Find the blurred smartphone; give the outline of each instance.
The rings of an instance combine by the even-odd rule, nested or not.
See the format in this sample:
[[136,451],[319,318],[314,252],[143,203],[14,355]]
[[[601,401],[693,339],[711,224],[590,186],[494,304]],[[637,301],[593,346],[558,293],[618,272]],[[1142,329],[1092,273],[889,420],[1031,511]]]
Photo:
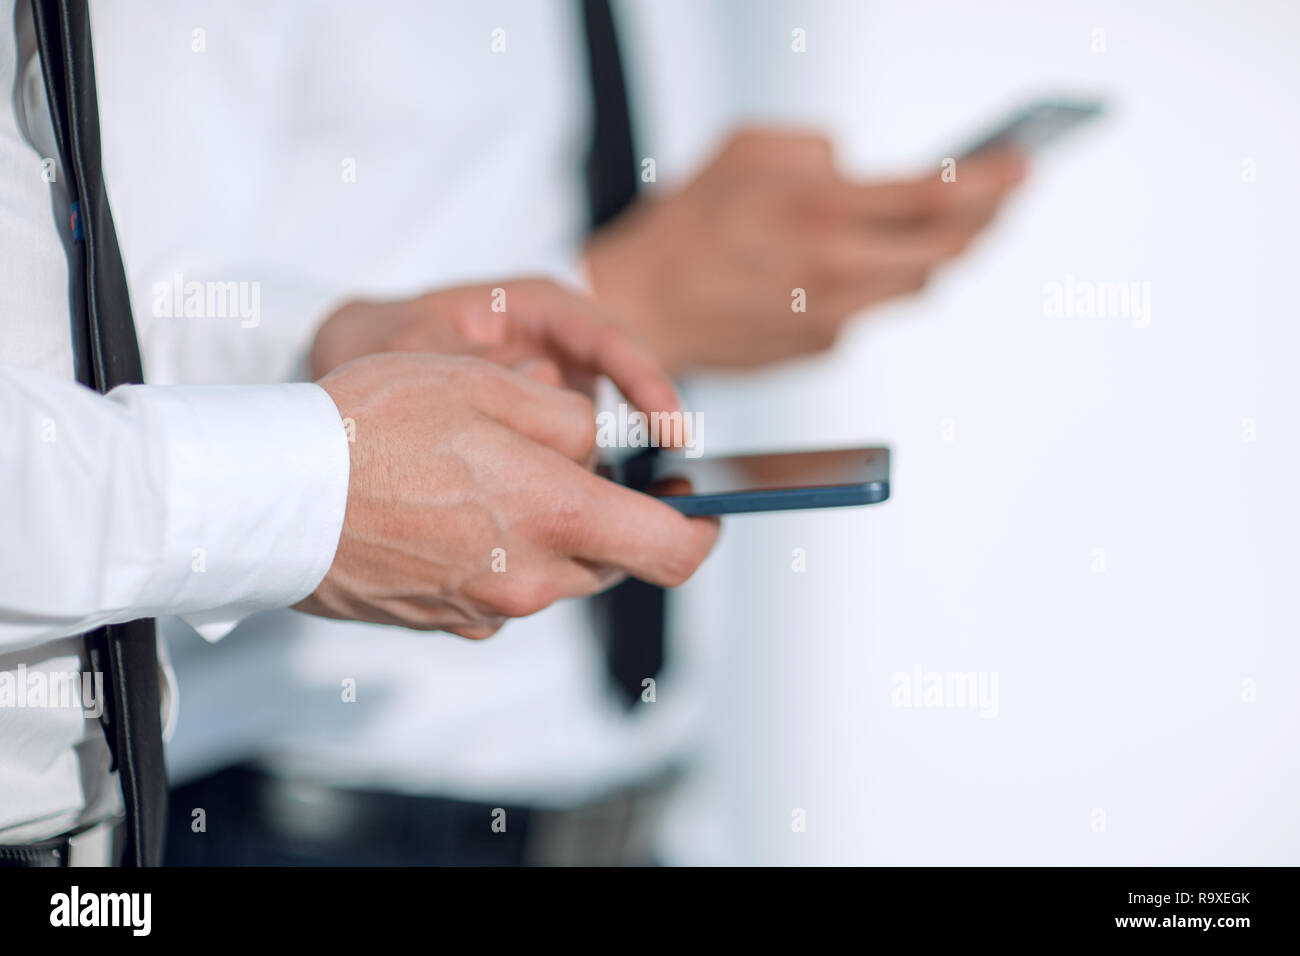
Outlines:
[[1103,115],[1105,105],[1099,100],[1043,100],[1028,104],[1017,111],[984,136],[953,155],[959,158],[967,158],[990,149],[1002,147],[1014,147],[1027,153],[1040,149],[1073,129]]
[[[636,456],[615,469],[615,477],[626,485],[652,493],[686,515],[713,515],[860,506],[884,502],[890,495],[890,450],[886,447],[851,448],[691,459],[674,452],[649,453]],[[689,480],[692,489],[690,494],[660,494],[652,485],[674,478]]]

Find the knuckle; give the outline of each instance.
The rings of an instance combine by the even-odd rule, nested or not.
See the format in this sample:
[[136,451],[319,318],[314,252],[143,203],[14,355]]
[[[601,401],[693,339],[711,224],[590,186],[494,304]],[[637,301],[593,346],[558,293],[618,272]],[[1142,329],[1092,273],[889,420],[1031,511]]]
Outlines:
[[579,427],[574,436],[575,445],[573,459],[586,459],[596,447],[598,432],[594,414],[585,419]]
[[521,581],[512,583],[510,588],[499,597],[497,602],[498,608],[505,617],[510,618],[526,617],[536,613],[549,606],[553,600],[549,587],[538,581]]
[[504,624],[504,618],[493,618],[481,623],[457,627],[451,631],[463,638],[474,641],[486,640],[498,633]]
[[575,423],[579,420],[592,423],[594,430],[595,407],[591,398],[580,392],[570,389],[563,389],[561,393],[562,399],[567,404],[566,414],[574,418]]
[[527,601],[528,596],[517,590],[511,590],[500,594],[495,602],[496,609],[500,611],[502,615],[508,618],[515,618],[524,617],[533,612]]
[[595,405],[586,395],[570,390],[564,390],[561,394],[565,406],[563,414],[563,432],[566,448],[571,453],[570,457],[583,457],[595,447],[598,432],[597,427]]
[[536,534],[539,541],[549,552],[559,555],[577,554],[584,551],[590,538],[590,521],[586,512],[580,504],[575,503],[558,507],[536,525]]
[[445,310],[444,315],[453,328],[463,333],[472,327],[482,313],[482,303],[474,296],[464,295],[453,297],[451,301],[440,306]]

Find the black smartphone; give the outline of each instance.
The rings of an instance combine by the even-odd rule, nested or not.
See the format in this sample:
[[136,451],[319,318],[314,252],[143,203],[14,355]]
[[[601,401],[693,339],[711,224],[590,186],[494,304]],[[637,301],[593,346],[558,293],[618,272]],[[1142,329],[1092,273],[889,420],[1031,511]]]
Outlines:
[[[890,450],[886,447],[859,447],[693,459],[676,452],[651,450],[622,463],[613,470],[616,480],[654,495],[686,515],[713,515],[858,506],[881,503],[890,496]],[[691,484],[690,494],[672,493],[671,479],[687,479]],[[668,491],[655,488],[669,482]]]
[[1077,100],[1051,99],[1033,102],[1016,111],[984,136],[951,155],[961,158],[966,158],[989,149],[1005,146],[1015,147],[1025,152],[1031,152],[1039,149],[1080,125],[1104,114],[1104,103],[1099,100]]

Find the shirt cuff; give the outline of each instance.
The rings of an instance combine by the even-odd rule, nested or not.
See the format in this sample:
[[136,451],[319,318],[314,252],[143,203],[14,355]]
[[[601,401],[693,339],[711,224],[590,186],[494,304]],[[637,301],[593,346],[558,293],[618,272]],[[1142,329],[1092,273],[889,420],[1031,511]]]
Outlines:
[[332,565],[345,514],[350,465],[349,443],[338,411],[329,395],[317,385],[307,383],[266,386],[126,386],[113,393],[134,392],[121,397],[144,406],[158,440],[151,453],[159,457],[166,489],[163,558],[142,599],[143,606],[171,609],[209,640],[218,640],[250,613],[293,605],[313,592]]

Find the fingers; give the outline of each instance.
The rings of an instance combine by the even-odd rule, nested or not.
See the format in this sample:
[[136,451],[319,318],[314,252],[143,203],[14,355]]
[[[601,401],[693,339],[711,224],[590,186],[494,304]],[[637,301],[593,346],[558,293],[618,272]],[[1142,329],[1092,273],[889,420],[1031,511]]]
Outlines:
[[[510,320],[504,309],[494,307],[501,299],[497,298],[498,292],[509,294],[504,287],[490,287],[485,285],[467,288],[455,303],[455,307],[450,309],[451,328],[468,343],[485,348],[499,345],[507,339],[510,327]],[[440,294],[435,292],[425,297],[424,302],[430,303],[429,310],[435,314],[443,307],[439,302]]]
[[938,173],[929,173],[919,178],[872,184],[836,183],[831,189],[838,194],[834,202],[856,219],[913,222],[968,214],[972,208],[995,206],[1011,188],[1024,178],[1026,167],[1022,154],[1011,151],[998,151],[958,160],[955,168],[956,180],[944,181]]
[[840,210],[838,225],[813,224],[811,236],[805,243],[810,268],[827,283],[827,298],[837,303],[837,311],[854,311],[870,303],[921,289],[928,274],[945,261],[963,253],[978,234],[991,222],[1008,190],[1024,175],[1024,162],[1017,153],[998,152],[959,161],[956,182],[945,182],[933,174],[920,179],[865,185],[838,182],[829,188],[839,196]]
[[524,300],[524,308],[531,311],[517,316],[530,324],[534,333],[543,337],[551,353],[592,373],[608,377],[630,401],[646,413],[680,411],[681,403],[675,388],[650,349],[612,322],[596,304],[547,281],[530,288],[530,297]]
[[556,388],[564,387],[564,374],[557,364],[547,359],[534,357],[527,357],[513,363],[512,367],[515,372],[533,381]]
[[[864,230],[861,222],[837,230],[823,241],[821,262],[830,278],[840,281],[853,281],[867,275],[900,271],[912,273],[933,268],[943,261],[964,252],[973,240],[996,216],[1003,194],[975,191],[970,196],[951,204],[943,215],[909,220],[872,220]],[[946,196],[956,194],[942,192],[947,186],[936,187],[928,182],[925,188],[935,190]],[[817,249],[815,242],[808,242],[808,248]]]
[[585,466],[591,460],[596,439],[595,411],[592,402],[582,393],[558,386],[553,380],[557,371],[552,363],[529,359],[532,375],[520,374],[484,360],[465,358],[462,362],[463,385],[476,408],[506,428],[552,449],[572,461]]
[[[596,303],[549,280],[525,278],[494,289],[477,287],[457,301],[452,321],[457,334],[471,344],[474,353],[511,366],[527,357],[546,357],[561,370],[564,383],[584,391],[592,376],[606,375],[632,403],[646,413],[679,411],[682,404],[672,383],[649,348],[612,321]],[[548,384],[555,384],[549,369],[538,365],[525,374]],[[492,312],[491,295],[501,290],[504,311]],[[441,307],[433,296],[429,298],[431,312]]]
[[833,150],[831,142],[824,134],[814,131],[789,128],[751,128],[737,132],[725,143],[715,162],[724,165],[735,164],[746,170],[769,169],[785,174],[796,173],[822,174],[833,168]]
[[557,558],[524,572],[506,576],[509,580],[498,582],[489,596],[480,599],[478,603],[493,609],[473,615],[467,620],[444,625],[439,628],[469,639],[481,639],[492,636],[509,620],[531,616],[564,599],[589,596],[609,588],[624,578],[625,574],[617,568],[569,558]]
[[439,629],[469,640],[484,640],[496,634],[506,622],[506,617],[493,617],[480,622],[469,624],[446,626]]
[[928,284],[932,270],[913,271],[899,271],[894,273],[869,277],[852,286],[844,286],[828,294],[825,316],[821,318],[821,328],[814,331],[820,333],[820,348],[829,348],[851,318],[865,308],[899,298],[921,292]]
[[960,225],[944,227],[919,230],[896,230],[888,234],[866,233],[827,239],[815,260],[824,276],[835,284],[858,284],[865,280],[898,272],[911,273],[933,269],[941,262],[964,252],[979,229]]
[[717,539],[719,524],[716,518],[689,518],[664,503],[584,472],[582,483],[583,500],[589,503],[584,509],[584,515],[596,515],[599,520],[586,520],[561,530],[569,554],[586,561],[618,569],[630,575],[663,587],[676,587],[689,578],[710,551]]
[[[680,411],[681,403],[675,388],[652,351],[611,320],[595,302],[545,279],[523,279],[495,287],[485,285],[428,294],[413,303],[429,320],[416,325],[403,347],[455,354],[473,354],[512,366],[528,357],[543,358],[560,369],[562,382],[585,392],[594,376],[606,375],[632,403],[646,413]],[[557,384],[551,366],[529,366],[523,374],[547,385]]]
[[958,161],[959,173],[963,172],[969,176],[987,178],[991,188],[1008,188],[1022,182],[1028,172],[1028,158],[1023,151],[1013,148],[1000,148],[986,151]]
[[607,564],[600,564],[582,559],[567,558],[549,566],[542,593],[556,600],[572,597],[583,597],[592,595],[608,589],[626,577],[625,571]]

